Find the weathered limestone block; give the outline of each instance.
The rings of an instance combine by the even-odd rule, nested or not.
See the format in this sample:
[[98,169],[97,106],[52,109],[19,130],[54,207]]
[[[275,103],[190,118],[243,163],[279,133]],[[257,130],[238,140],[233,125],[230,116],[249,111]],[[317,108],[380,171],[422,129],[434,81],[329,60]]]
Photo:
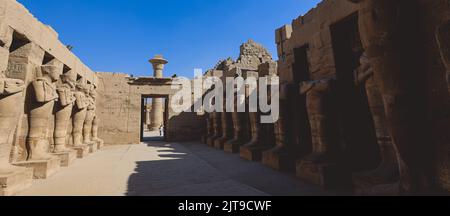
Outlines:
[[326,188],[341,188],[349,185],[350,181],[349,173],[339,164],[338,157],[339,147],[336,141],[337,139],[333,134],[333,129],[337,128],[333,116],[332,107],[336,107],[332,103],[333,94],[336,90],[335,78],[332,78],[323,80],[300,83],[300,95],[306,94],[307,108],[308,116],[311,127],[312,144],[312,153],[308,155],[297,163],[297,176],[303,179]]
[[386,116],[384,109],[384,105],[382,97],[380,93],[380,87],[373,77],[373,71],[366,54],[363,54],[360,61],[361,65],[356,74],[357,78],[356,79],[357,85],[363,85],[366,90],[369,106],[371,111],[377,138],[377,142],[379,146],[381,157],[381,162],[377,169],[367,172],[354,174],[353,178],[356,189],[356,193],[369,193],[375,186],[382,185],[393,184],[398,181],[399,171],[396,154],[392,140],[387,127]]
[[23,92],[25,88],[25,84],[22,80],[6,78],[5,72],[7,68],[9,56],[9,50],[12,40],[12,29],[0,23],[0,41],[2,45],[0,48],[0,196],[5,196],[12,195],[31,186],[33,174],[33,170],[31,169],[14,166],[10,164],[10,154],[12,147],[12,138],[16,129],[20,114],[20,109],[17,109],[17,105],[23,104]]
[[434,179],[433,164],[435,147],[427,141],[429,132],[426,127],[426,102],[424,82],[423,59],[421,50],[417,46],[421,44],[418,26],[419,20],[418,14],[419,9],[417,0],[410,1],[396,0],[351,0],[361,4],[360,16],[360,30],[362,42],[374,71],[374,75],[380,87],[380,91],[384,101],[388,127],[399,156],[400,174],[400,192],[404,194],[425,193],[432,191]]

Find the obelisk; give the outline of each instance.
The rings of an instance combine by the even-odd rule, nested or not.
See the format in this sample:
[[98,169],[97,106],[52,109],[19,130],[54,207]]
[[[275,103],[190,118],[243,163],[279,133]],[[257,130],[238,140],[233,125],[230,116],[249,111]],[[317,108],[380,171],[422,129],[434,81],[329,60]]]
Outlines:
[[[164,120],[163,119],[163,111],[164,113],[163,107],[164,99],[162,98],[153,98],[152,103],[152,110],[150,115],[151,117],[151,123],[150,130],[153,131],[159,130],[159,129],[163,124]],[[163,71],[164,67],[168,62],[168,61],[164,59],[162,55],[156,55],[152,60],[151,58],[150,62],[153,66],[154,72],[154,77],[157,78],[163,78]]]

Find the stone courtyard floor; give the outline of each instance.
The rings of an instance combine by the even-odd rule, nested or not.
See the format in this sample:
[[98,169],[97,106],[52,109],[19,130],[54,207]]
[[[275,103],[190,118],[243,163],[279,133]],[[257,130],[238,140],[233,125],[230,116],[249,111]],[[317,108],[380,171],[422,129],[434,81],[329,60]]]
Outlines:
[[46,180],[35,180],[33,186],[18,195],[25,196],[104,196],[229,196],[306,195],[328,195],[320,189],[301,182],[292,175],[278,172],[266,167],[259,163],[254,163],[243,160],[237,155],[233,155],[209,147],[199,143],[168,143],[150,140],[136,145],[110,146],[83,159],[76,161],[70,168],[62,168],[60,172]]

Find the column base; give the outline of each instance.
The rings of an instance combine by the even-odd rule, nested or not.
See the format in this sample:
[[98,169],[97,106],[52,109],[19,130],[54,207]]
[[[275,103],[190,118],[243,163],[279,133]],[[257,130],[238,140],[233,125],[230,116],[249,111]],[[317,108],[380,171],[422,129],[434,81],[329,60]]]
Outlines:
[[89,147],[87,146],[75,146],[77,147],[72,147],[77,153],[77,158],[80,159],[87,157],[89,154]]
[[97,144],[97,149],[100,150],[104,148],[104,141],[102,140],[99,140],[95,141]]
[[262,163],[267,166],[278,171],[289,172],[293,173],[295,172],[295,168],[297,157],[285,150],[269,150],[262,153]]
[[9,174],[4,175],[0,175],[0,196],[10,196],[15,195],[20,192],[28,188],[32,185],[33,175],[33,169],[29,168],[20,167],[16,167],[18,168],[13,172]]
[[246,160],[254,162],[258,162],[262,161],[262,158],[263,152],[268,150],[272,147],[268,146],[254,145],[252,146],[242,146],[240,149],[240,157]]
[[207,137],[206,144],[209,146],[214,147],[215,140],[216,140],[221,137],[216,136],[213,136],[208,138]]
[[61,163],[59,158],[57,157],[52,157],[51,159],[45,160],[28,161],[18,162],[13,165],[34,169],[33,170],[33,175],[34,179],[46,179],[57,173],[60,169],[60,165]]
[[384,196],[391,196],[399,194],[399,187],[398,182],[399,176],[397,167],[393,165],[389,166],[381,166],[375,170],[363,172],[355,173],[352,176],[352,180],[355,194],[365,196],[365,195]]
[[235,154],[240,152],[240,147],[241,147],[243,143],[242,142],[231,140],[233,141],[226,142],[224,145],[224,151],[230,153]]
[[221,150],[224,150],[224,145],[227,141],[228,140],[230,139],[226,138],[218,138],[220,139],[216,139],[214,142],[214,148]]
[[61,165],[60,163],[61,168],[62,167],[69,167],[77,158],[77,152],[74,150],[66,150],[68,151],[52,153],[52,155],[59,157]]
[[303,180],[316,185],[320,186],[324,189],[329,190],[334,189],[345,190],[349,190],[351,187],[351,177],[350,173],[338,165],[334,163],[319,162],[315,162],[308,160],[302,160],[297,163],[296,169],[296,173],[297,177]]
[[98,150],[98,146],[97,142],[92,142],[88,144],[87,145],[89,149],[89,153],[94,153]]

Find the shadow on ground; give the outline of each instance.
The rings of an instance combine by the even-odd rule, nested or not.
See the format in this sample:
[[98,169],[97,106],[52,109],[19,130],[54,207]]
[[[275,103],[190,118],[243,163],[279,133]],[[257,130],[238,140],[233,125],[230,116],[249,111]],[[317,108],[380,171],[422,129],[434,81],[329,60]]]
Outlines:
[[153,161],[144,161],[136,162],[136,166],[135,173],[130,176],[128,182],[128,190],[126,195],[131,196],[247,196],[263,196],[267,195],[286,196],[299,196],[306,195],[310,196],[321,195],[334,195],[326,193],[317,187],[309,185],[298,180],[292,175],[278,172],[268,168],[258,163],[254,163],[243,160],[237,155],[229,154],[222,151],[210,148],[202,144],[196,143],[185,143],[181,144],[173,143],[168,143],[150,140],[145,142],[148,147],[157,149],[158,160]]

